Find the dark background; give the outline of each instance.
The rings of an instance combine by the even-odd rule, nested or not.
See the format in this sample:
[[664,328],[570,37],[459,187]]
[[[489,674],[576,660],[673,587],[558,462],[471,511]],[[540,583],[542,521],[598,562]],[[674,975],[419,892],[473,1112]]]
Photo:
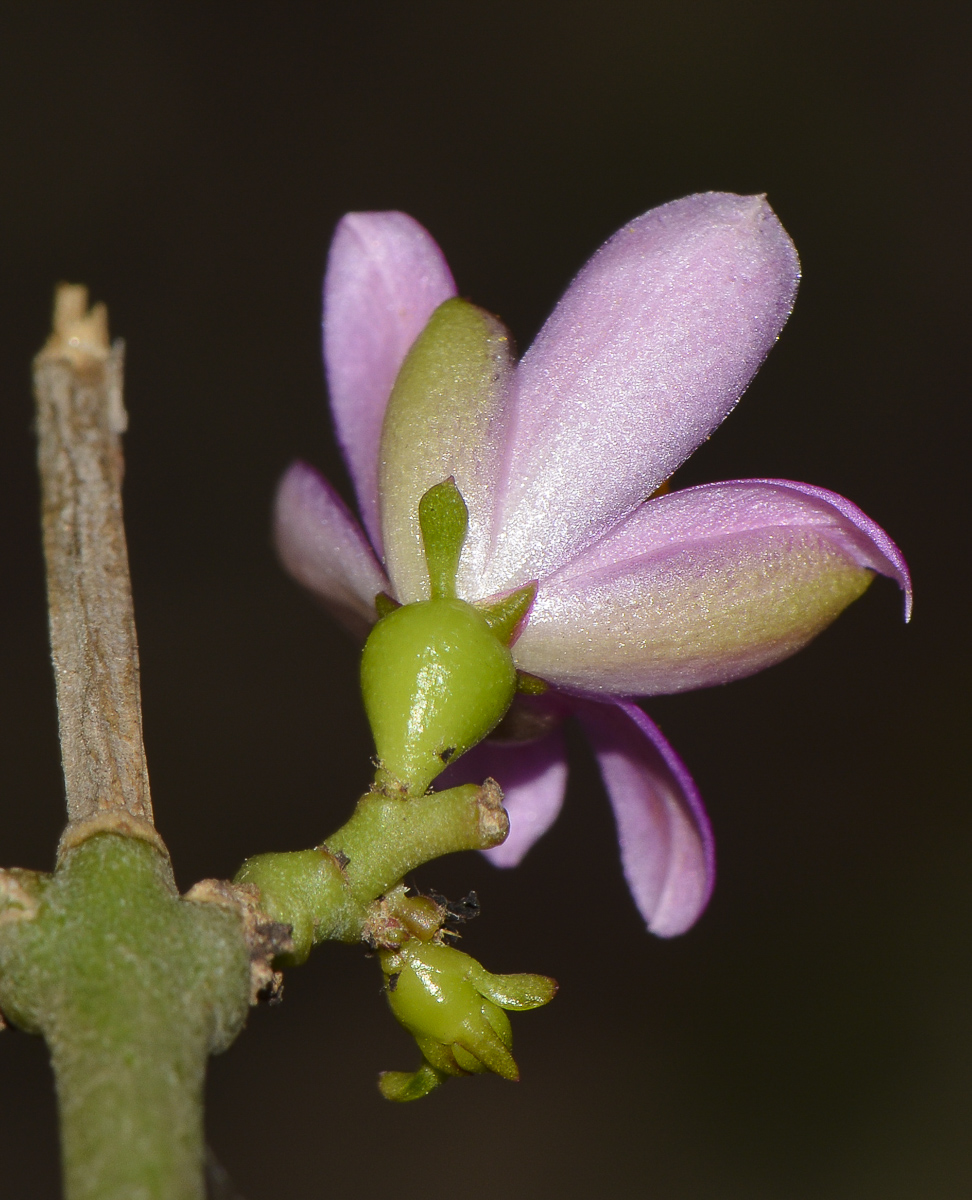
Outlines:
[[[203,875],[231,875],[247,853],[311,845],[340,823],[367,775],[370,744],[355,688],[356,651],[279,570],[269,545],[268,510],[275,479],[297,454],[348,487],[329,433],[319,355],[319,288],[330,230],[346,209],[400,207],[420,218],[445,248],[462,291],[504,316],[525,346],[580,263],[622,222],[656,204],[701,189],[766,192],[803,255],[805,278],[792,322],[741,407],[677,477],[681,484],[756,474],[807,480],[846,493],[891,532],[911,560],[917,591],[915,622],[906,629],[896,589],[882,580],[803,655],[750,681],[648,704],[697,777],[716,825],[721,873],[712,905],[694,932],[670,943],[646,936],[621,879],[610,814],[585,747],[577,741],[565,814],[517,872],[499,873],[473,855],[437,864],[422,879],[454,894],[477,887],[486,912],[465,943],[494,970],[546,970],[563,984],[552,1008],[514,1021],[523,1082],[460,1080],[414,1107],[387,1106],[374,1088],[378,1069],[414,1067],[418,1054],[384,1009],[376,967],[351,948],[326,948],[288,978],[285,1005],[261,1012],[210,1072],[209,1139],[248,1200],[265,1198],[644,1197],[666,1200],[951,1200],[972,1195],[972,814],[968,786],[968,44],[960,4],[717,2],[448,2],[8,4],[0,12],[0,435],[2,863],[49,868],[63,815],[30,428],[29,360],[47,334],[51,286],[60,278],[88,283],[128,345],[127,521],[142,658],[146,733],[157,815],[184,887]],[[29,1200],[58,1194],[54,1110],[43,1044],[9,1031],[0,1036],[0,1156],[3,1194]]]

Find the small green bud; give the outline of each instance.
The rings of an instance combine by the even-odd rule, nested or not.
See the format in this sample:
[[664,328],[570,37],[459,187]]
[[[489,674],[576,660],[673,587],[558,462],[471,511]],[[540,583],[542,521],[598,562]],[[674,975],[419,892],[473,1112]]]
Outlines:
[[414,1099],[426,1094],[446,1077],[491,1071],[513,1081],[520,1076],[511,1052],[512,1034],[504,1009],[527,1010],[548,1003],[556,992],[556,982],[540,975],[493,975],[468,955],[440,943],[411,940],[400,947],[380,954],[389,1005],[397,1019],[414,1037],[426,1061],[417,1073],[385,1072],[379,1085],[386,1098],[398,1100]]
[[471,604],[455,599],[435,599],[403,606],[384,617],[373,629],[364,648],[361,670],[362,692],[380,763],[379,778],[403,788],[410,795],[422,794],[448,763],[479,742],[497,725],[508,709],[516,690],[516,672],[510,652],[492,633],[486,621]]

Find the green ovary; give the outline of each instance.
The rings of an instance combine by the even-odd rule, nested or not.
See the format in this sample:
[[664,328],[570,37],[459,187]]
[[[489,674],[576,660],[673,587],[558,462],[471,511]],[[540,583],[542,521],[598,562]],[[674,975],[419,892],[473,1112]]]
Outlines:
[[485,737],[504,716],[515,694],[516,672],[509,650],[498,640],[481,614],[465,601],[441,597],[400,607],[377,623],[364,648],[361,671],[362,691],[380,762],[378,782],[400,787],[409,795],[421,795],[445,766]]

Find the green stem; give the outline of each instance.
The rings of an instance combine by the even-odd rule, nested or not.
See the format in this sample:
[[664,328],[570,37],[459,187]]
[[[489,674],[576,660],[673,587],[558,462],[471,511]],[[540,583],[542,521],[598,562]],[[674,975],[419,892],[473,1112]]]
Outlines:
[[294,946],[292,961],[304,962],[314,944],[327,940],[355,941],[362,937],[369,917],[368,906],[395,886],[409,872],[431,860],[456,851],[488,848],[504,841],[509,825],[500,790],[493,780],[481,786],[466,785],[415,798],[375,791],[364,794],[348,822],[322,845],[311,850],[262,854],[245,861],[234,882],[258,887],[261,908],[276,921],[291,926]]
[[50,1047],[58,1092],[66,1200],[203,1200],[202,1088],[207,1055],[227,1047],[244,1022],[250,995],[249,959],[238,915],[217,905],[183,900],[176,894],[167,860],[146,841],[99,833],[66,854],[54,877],[34,877],[35,912],[0,926],[0,1005],[18,1025],[42,1033]]
[[348,822],[327,841],[328,849],[347,858],[345,870],[348,889],[357,902],[367,904],[396,884],[404,875],[423,864],[444,855],[463,850],[487,848],[504,840],[509,828],[500,790],[495,783],[481,787],[471,784],[407,799],[397,794],[370,793],[361,799]]

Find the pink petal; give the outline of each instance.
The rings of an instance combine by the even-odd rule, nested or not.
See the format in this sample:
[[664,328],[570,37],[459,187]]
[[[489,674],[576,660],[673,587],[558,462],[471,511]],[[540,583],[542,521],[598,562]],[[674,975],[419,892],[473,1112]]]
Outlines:
[[795,248],[764,198],[708,193],[679,200],[648,212],[616,233],[581,270],[521,363],[508,447],[505,502],[494,531],[494,556],[483,588],[493,592],[552,572],[651,494],[722,421],[738,400],[775,341],[791,309],[800,272]]
[[553,824],[562,806],[568,771],[563,735],[558,727],[535,741],[521,742],[486,740],[463,756],[440,777],[437,788],[472,782],[479,783],[489,777],[496,779],[504,793],[504,805],[510,817],[510,831],[506,841],[483,854],[497,867],[512,867],[518,865],[532,846]]
[[303,462],[294,462],[282,478],[276,496],[274,516],[274,539],[281,561],[290,574],[319,598],[334,616],[354,635],[363,639],[376,619],[374,599],[378,592],[388,590],[390,586],[373,553],[361,528],[340,497],[320,474]]
[[874,571],[896,579],[910,599],[910,582],[902,556],[886,534],[849,501],[825,490],[779,480],[742,480],[687,489],[648,501],[594,545],[541,584],[528,623],[513,651],[518,666],[564,688],[632,695],[672,692],[729,681],[755,672],[789,656],[820,632],[867,587]]
[[616,819],[624,873],[634,899],[651,932],[667,938],[688,931],[706,907],[714,885],[715,869],[714,841],[704,806],[690,774],[655,724],[636,705],[629,703],[604,704],[579,701],[575,710],[594,747]]
[[411,217],[401,212],[349,213],[339,222],[331,245],[324,287],[324,356],[336,433],[353,480],[364,524],[376,548],[382,549],[377,501],[378,446],[385,409],[395,378],[408,350],[438,305],[456,294],[455,284],[441,250],[423,227]]

